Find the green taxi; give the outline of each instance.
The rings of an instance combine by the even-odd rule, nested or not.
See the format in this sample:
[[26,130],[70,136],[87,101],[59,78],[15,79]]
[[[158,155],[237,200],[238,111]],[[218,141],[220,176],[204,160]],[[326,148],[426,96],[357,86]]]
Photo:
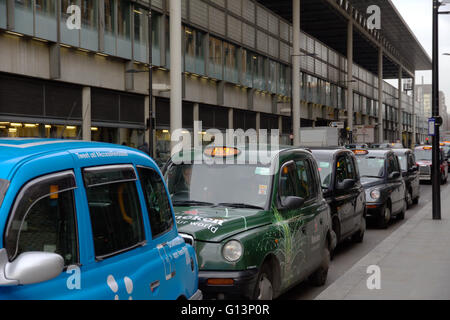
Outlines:
[[315,285],[325,285],[330,259],[330,251],[336,246],[336,237],[331,227],[330,209],[323,197],[317,165],[311,153],[305,150],[289,147],[261,152],[255,148],[218,147],[210,146],[203,149],[191,150],[187,162],[182,151],[170,159],[163,169],[173,203],[178,230],[183,238],[195,247],[199,266],[199,286],[207,299],[240,298],[268,300],[278,296],[307,278]]

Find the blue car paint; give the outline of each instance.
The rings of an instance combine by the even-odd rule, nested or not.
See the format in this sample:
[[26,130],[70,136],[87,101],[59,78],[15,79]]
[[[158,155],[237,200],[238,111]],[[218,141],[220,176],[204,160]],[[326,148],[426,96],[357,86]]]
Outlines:
[[[76,141],[41,139],[0,139],[0,178],[11,181],[0,209],[0,249],[4,247],[4,235],[10,212],[17,195],[24,184],[40,176],[72,169],[75,174],[77,187],[74,191],[78,232],[79,260],[79,267],[81,279],[81,288],[73,288],[72,282],[75,271],[70,268],[64,271],[57,278],[41,283],[22,286],[0,287],[0,299],[57,299],[100,300],[117,299],[121,300],[136,299],[176,299],[180,297],[190,298],[198,291],[198,267],[194,249],[179,236],[175,222],[172,229],[153,240],[141,183],[136,181],[142,212],[146,241],[144,245],[101,261],[96,261],[95,257],[91,224],[85,189],[81,172],[82,168],[118,164],[131,164],[135,167],[142,166],[155,170],[164,181],[157,164],[142,152],[126,147],[107,144]],[[154,291],[149,287],[157,281],[161,283]],[[168,196],[170,204],[173,215],[172,204]],[[195,267],[192,271],[192,261]]]

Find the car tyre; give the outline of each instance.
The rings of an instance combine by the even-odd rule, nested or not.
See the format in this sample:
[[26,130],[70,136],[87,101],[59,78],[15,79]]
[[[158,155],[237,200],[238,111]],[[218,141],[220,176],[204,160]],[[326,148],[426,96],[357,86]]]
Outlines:
[[402,210],[398,215],[397,213],[397,219],[400,220],[404,220],[406,215],[407,208],[407,206],[408,208],[406,199],[404,199],[404,202]]
[[321,264],[316,270],[313,274],[311,274],[309,278],[309,282],[314,286],[323,286],[326,282],[328,274],[328,271],[330,263],[330,251],[327,243],[324,248],[324,256]]
[[391,218],[391,211],[390,207],[386,204],[385,204],[382,209],[381,215],[378,218],[378,224],[379,228],[384,229],[386,229],[388,226],[389,222]]
[[258,276],[255,289],[254,294],[253,300],[272,300],[274,292],[273,289],[273,278],[271,270],[269,264],[265,263],[262,267]]
[[353,234],[351,240],[356,243],[362,243],[363,241],[366,228],[366,221],[365,217],[362,217],[361,228],[357,232]]

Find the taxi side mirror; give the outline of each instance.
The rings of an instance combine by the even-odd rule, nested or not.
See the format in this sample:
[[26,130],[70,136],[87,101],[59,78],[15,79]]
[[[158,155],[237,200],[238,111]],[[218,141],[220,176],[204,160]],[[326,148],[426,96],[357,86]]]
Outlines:
[[412,166],[408,171],[411,173],[419,171],[418,170],[418,166],[416,165],[414,166]]
[[291,210],[300,209],[303,205],[305,203],[305,199],[301,198],[302,197],[289,196],[282,199],[281,200],[281,204],[283,208],[284,209]]
[[356,183],[357,182],[353,179],[346,179],[341,182],[337,182],[336,189],[340,191],[350,189],[354,187]]
[[397,171],[393,172],[389,175],[388,179],[389,177],[389,180],[392,180],[397,179],[401,176],[399,172]]
[[[0,278],[4,277],[5,281],[0,281],[0,285],[26,285],[44,282],[55,278],[62,273],[64,266],[64,261],[63,257],[57,254],[44,252],[26,252],[21,254],[12,262],[3,263],[0,267],[4,269],[4,276],[0,275]],[[6,254],[6,249],[3,255],[4,257]],[[0,259],[2,262],[6,259]]]

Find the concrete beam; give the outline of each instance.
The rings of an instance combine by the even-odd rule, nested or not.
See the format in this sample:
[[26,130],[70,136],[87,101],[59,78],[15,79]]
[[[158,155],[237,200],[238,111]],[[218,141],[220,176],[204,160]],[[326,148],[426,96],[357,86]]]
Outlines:
[[82,113],[83,117],[82,122],[82,139],[85,141],[91,141],[91,87],[83,87],[82,92]]
[[[170,0],[170,79],[171,88],[170,95],[170,124],[171,134],[182,128],[182,52],[182,34],[181,1],[177,0]],[[172,142],[172,148],[175,146],[176,142]]]

